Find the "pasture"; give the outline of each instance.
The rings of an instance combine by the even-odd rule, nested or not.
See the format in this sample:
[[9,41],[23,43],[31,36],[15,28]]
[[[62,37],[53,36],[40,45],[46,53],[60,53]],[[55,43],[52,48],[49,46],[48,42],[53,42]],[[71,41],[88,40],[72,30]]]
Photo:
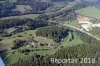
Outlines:
[[90,7],[91,6],[84,8],[77,10],[76,11],[76,12],[86,16],[91,17],[98,19],[100,18],[100,9],[93,7],[95,6]]

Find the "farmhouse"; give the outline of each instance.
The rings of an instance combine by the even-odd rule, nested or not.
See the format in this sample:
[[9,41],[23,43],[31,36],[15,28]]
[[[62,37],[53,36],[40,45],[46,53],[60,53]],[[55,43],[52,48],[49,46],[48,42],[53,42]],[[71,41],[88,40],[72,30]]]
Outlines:
[[28,43],[32,46],[30,47],[36,48],[37,46],[38,45],[34,42],[33,42]]

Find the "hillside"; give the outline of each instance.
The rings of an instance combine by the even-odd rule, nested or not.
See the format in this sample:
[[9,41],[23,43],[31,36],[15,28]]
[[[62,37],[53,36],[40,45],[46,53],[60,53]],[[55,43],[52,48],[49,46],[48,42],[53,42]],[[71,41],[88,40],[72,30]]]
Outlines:
[[[0,1],[0,55],[6,66],[100,66],[100,60],[99,62],[100,54],[100,8],[100,4],[99,0],[7,0],[5,0]],[[59,61],[54,62],[50,61],[55,59],[62,59],[63,61]],[[68,63],[64,63],[64,59],[70,59],[66,61]]]

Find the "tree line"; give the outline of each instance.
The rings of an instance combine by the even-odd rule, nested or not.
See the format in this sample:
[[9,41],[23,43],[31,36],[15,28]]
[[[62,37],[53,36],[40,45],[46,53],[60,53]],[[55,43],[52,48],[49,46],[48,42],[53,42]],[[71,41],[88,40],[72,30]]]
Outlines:
[[60,43],[58,42],[62,42],[60,41],[63,40],[69,33],[68,32],[72,30],[67,29],[69,28],[55,26],[50,26],[52,27],[47,27],[41,28],[36,31],[36,36],[41,36],[50,38],[54,40],[54,41]]
[[[17,18],[13,19],[0,20],[0,36],[4,36],[5,34],[5,36],[9,35],[7,36],[11,35],[21,32],[28,30],[33,30],[37,28],[48,26],[53,26],[58,24],[51,22],[46,21],[48,20],[34,19],[30,19],[26,18],[22,19],[15,19]],[[8,31],[4,30],[10,28],[13,27],[17,28],[17,29],[10,33],[10,34],[6,32]]]
[[[75,14],[74,13],[75,13],[75,9],[76,10],[90,6],[93,6],[94,5],[93,2],[83,1],[82,2],[74,3],[73,4],[75,5],[71,5],[68,9],[67,7],[66,10],[62,11],[58,12],[60,11],[54,13],[48,14],[49,18],[53,20],[55,20],[57,16],[60,16],[65,14],[69,15],[73,15],[71,13]],[[76,16],[75,15],[73,16],[75,19]],[[67,15],[67,17],[68,17],[68,16]]]
[[98,40],[82,32],[76,30],[77,35],[78,35],[83,42],[89,44],[93,44],[100,45],[100,40]]
[[[4,3],[0,3],[0,18],[3,17],[12,16],[19,15],[28,14],[37,13],[41,13],[45,11],[43,10],[45,10],[49,7],[53,5],[50,3],[45,2],[41,2],[34,0],[17,0],[17,2],[13,2],[5,1]],[[31,10],[30,10],[27,12],[22,13],[19,11],[18,11],[16,6],[18,5],[24,5],[29,6],[33,9]]]

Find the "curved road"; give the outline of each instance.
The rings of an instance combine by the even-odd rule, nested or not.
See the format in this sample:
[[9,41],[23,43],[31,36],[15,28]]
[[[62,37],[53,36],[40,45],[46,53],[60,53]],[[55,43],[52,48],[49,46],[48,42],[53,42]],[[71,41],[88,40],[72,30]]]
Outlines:
[[86,32],[81,29],[75,27],[67,24],[63,24],[64,26],[68,26],[75,29],[84,33],[98,40],[100,40],[100,38],[94,37],[95,36],[90,33]]

